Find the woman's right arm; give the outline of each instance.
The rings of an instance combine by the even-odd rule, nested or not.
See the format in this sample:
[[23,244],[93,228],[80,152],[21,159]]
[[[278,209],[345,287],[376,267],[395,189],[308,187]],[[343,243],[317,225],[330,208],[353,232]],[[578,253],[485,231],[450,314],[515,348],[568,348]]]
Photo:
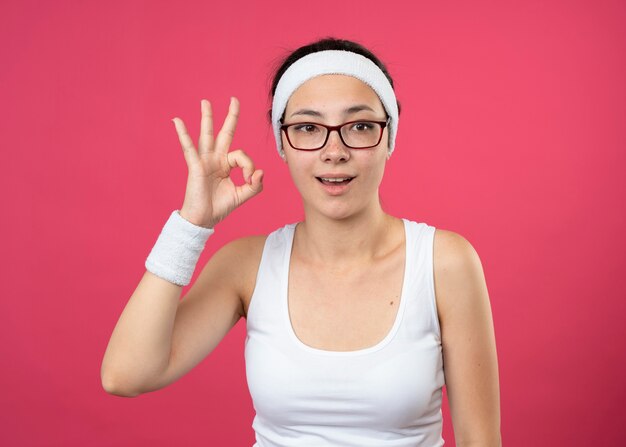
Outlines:
[[[101,376],[103,388],[111,394],[131,397],[161,388],[178,379],[210,353],[243,313],[240,287],[242,274],[246,274],[247,269],[241,258],[245,258],[245,252],[257,245],[250,242],[259,239],[254,237],[241,239],[227,244],[215,253],[207,263],[184,299],[180,301],[182,287],[146,271],[125,307],[113,331],[102,361]],[[198,226],[212,228],[234,209],[261,191],[263,171],[255,169],[252,160],[241,150],[228,152],[233,137],[239,110],[239,102],[233,97],[224,124],[214,142],[210,103],[204,99],[201,103],[202,112],[201,131],[197,152],[182,121],[176,117],[174,121],[189,170],[185,200],[180,212],[181,217]],[[246,184],[236,187],[229,176],[231,169],[238,166],[242,168]]]

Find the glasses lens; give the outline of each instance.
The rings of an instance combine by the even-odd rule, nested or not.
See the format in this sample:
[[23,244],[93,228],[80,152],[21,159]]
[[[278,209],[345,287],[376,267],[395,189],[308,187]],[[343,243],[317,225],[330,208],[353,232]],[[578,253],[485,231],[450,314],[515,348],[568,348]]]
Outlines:
[[344,125],[341,129],[342,135],[345,142],[349,146],[357,148],[362,147],[370,147],[377,144],[381,134],[381,126],[379,123],[366,121],[360,121],[358,122],[351,123]]
[[293,125],[288,127],[288,136],[291,143],[295,148],[307,150],[320,148],[325,141],[327,129],[324,127],[319,125],[307,123]]

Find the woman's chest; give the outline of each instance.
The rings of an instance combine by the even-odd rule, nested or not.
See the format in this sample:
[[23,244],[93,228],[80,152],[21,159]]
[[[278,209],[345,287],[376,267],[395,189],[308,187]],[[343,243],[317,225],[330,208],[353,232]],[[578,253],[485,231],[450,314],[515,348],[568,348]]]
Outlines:
[[393,327],[399,308],[402,294],[404,274],[404,254],[399,254],[372,266],[342,271],[312,269],[304,263],[292,260],[288,275],[287,300],[289,321],[294,333],[301,342],[314,348],[331,351],[351,351],[368,348],[383,340]]

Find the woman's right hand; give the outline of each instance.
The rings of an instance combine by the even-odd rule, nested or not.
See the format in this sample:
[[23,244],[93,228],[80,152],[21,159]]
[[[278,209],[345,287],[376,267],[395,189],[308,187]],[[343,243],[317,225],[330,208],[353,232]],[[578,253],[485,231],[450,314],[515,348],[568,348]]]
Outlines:
[[[183,122],[179,117],[173,118],[189,171],[184,203],[180,211],[181,216],[195,225],[212,228],[233,210],[255,195],[262,191],[263,171],[256,169],[250,157],[241,149],[229,152],[229,148],[233,138],[239,111],[239,101],[233,96],[230,103],[228,114],[220,131],[214,141],[211,104],[206,100],[201,101],[202,118],[198,149],[196,150]],[[242,167],[245,184],[236,186],[230,178],[231,168]]]

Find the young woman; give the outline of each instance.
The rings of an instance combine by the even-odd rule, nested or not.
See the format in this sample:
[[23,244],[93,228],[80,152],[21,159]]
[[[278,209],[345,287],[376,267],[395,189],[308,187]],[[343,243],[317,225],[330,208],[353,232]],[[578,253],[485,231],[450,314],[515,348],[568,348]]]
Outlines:
[[[381,206],[378,193],[387,161],[394,150],[399,110],[391,78],[382,62],[359,43],[329,37],[300,48],[288,56],[276,72],[271,92],[273,106],[269,114],[279,151],[303,200],[305,220],[286,225],[265,236],[244,237],[226,244],[212,256],[183,300],[179,300],[182,286],[189,284],[196,262],[215,226],[237,207],[261,191],[263,174],[243,150],[229,151],[239,113],[239,102],[232,97],[227,118],[215,139],[210,102],[201,100],[201,132],[196,149],[181,119],[174,120],[189,171],[184,205],[170,216],[146,262],[146,272],[126,306],[112,334],[102,365],[102,387],[111,394],[129,397],[156,390],[174,382],[205,358],[242,316],[247,322],[245,354],[247,378],[256,413],[253,423],[257,446],[429,446],[442,446],[441,388],[446,385],[457,446],[501,446],[498,372],[494,330],[488,294],[480,259],[470,243],[459,234],[387,214]],[[247,183],[237,186],[229,178],[230,170],[241,166]]]

